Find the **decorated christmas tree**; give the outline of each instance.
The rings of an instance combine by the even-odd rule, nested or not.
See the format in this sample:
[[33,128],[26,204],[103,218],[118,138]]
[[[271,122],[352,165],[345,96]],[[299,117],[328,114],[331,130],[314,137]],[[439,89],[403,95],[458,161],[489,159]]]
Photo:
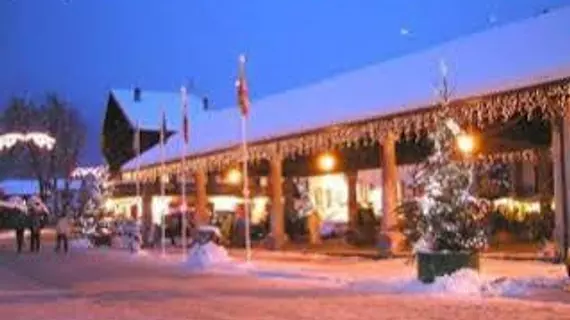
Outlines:
[[80,190],[76,211],[79,216],[96,216],[104,213],[105,203],[110,195],[111,189],[107,186],[108,176],[108,171],[106,167],[98,167],[94,168],[80,168],[74,172],[74,177],[82,180],[82,184]]
[[444,89],[441,93],[442,103],[437,113],[436,130],[430,133],[430,137],[433,142],[433,152],[421,166],[415,176],[413,188],[419,191],[420,196],[403,203],[399,208],[400,220],[399,227],[410,245],[414,246],[416,252],[476,252],[486,246],[487,241],[485,217],[489,208],[486,201],[479,199],[472,194],[473,170],[473,165],[466,154],[459,150],[458,143],[466,136],[458,124],[449,117],[447,84],[444,80]]
[[456,137],[461,134],[461,129],[452,119],[441,119],[437,129],[432,135],[434,146],[434,152],[423,165],[416,175],[415,180],[417,189],[422,190],[422,195],[405,203],[399,208],[401,215],[401,228],[409,243],[414,244],[418,250],[429,251],[477,251],[486,245],[485,218],[487,207],[485,202],[473,196],[470,192],[473,178],[471,163],[461,160],[462,156],[456,147]]

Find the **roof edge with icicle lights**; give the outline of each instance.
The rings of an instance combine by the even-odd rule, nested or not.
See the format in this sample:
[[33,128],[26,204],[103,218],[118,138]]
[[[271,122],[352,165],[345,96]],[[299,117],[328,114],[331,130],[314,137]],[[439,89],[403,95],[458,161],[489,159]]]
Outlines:
[[[489,124],[502,123],[515,115],[534,116],[538,114],[547,119],[564,113],[568,102],[570,75],[570,6],[542,15],[493,28],[414,53],[338,75],[310,85],[265,97],[253,102],[248,123],[249,158],[253,162],[268,158],[277,150],[285,157],[310,154],[342,146],[353,146],[381,141],[389,131],[406,138],[432,128],[436,119],[437,100],[430,85],[440,78],[434,64],[444,59],[454,72],[450,77],[452,85],[451,116],[463,125],[484,127]],[[191,121],[192,138],[187,155],[187,170],[202,168],[217,170],[240,161],[242,157],[240,149],[239,113],[234,107],[213,112],[198,113]],[[137,165],[141,165],[140,179],[155,180],[159,170],[159,147],[155,146],[121,166],[125,178],[130,178]],[[173,135],[164,148],[167,167],[164,173],[178,173],[182,171],[180,160],[181,135]],[[510,159],[530,157],[530,150],[504,154],[500,158]],[[135,118],[140,110],[133,110]]]
[[[341,146],[359,146],[382,141],[387,133],[394,133],[398,136],[410,137],[434,128],[438,106],[433,105],[417,109],[413,112],[408,112],[362,121],[341,123],[323,128],[255,142],[251,143],[248,150],[250,161],[255,162],[269,158],[278,150],[283,157],[294,157],[300,155],[307,155],[329,150]],[[505,122],[517,113],[532,117],[539,112],[544,119],[550,119],[565,114],[570,102],[570,78],[528,87],[515,89],[503,92],[450,101],[450,116],[463,124],[470,123],[482,128],[491,124]],[[192,171],[198,169],[217,170],[241,161],[243,153],[238,144],[232,147],[187,157],[187,170]],[[534,148],[516,151],[490,154],[477,159],[482,162],[499,160],[508,161],[523,159],[535,161],[539,156]],[[158,163],[150,165],[143,166],[138,174],[142,181],[156,181],[161,169]],[[182,171],[181,162],[177,159],[168,162],[161,174],[176,174]],[[122,180],[134,180],[134,170],[126,170],[122,172]]]

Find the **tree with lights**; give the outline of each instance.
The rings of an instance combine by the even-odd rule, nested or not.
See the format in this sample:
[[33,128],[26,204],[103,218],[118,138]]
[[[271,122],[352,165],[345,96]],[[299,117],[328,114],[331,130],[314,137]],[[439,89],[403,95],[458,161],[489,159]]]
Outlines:
[[487,211],[486,202],[471,195],[473,176],[472,165],[466,161],[462,161],[460,152],[456,149],[456,138],[462,131],[452,119],[441,119],[437,129],[431,136],[434,143],[434,151],[414,177],[415,187],[422,191],[422,195],[403,204],[399,209],[401,216],[401,228],[409,243],[415,244],[417,250],[431,252],[449,251],[453,252],[462,251],[475,252],[485,247],[487,238],[484,219]]
[[414,246],[414,251],[418,260],[418,277],[425,282],[431,282],[438,276],[451,273],[463,267],[478,268],[478,251],[486,247],[487,239],[485,218],[489,210],[487,202],[473,196],[471,192],[474,175],[473,164],[465,158],[464,150],[459,150],[466,145],[465,135],[459,125],[449,117],[449,91],[444,77],[443,88],[439,93],[443,103],[439,108],[435,126],[436,130],[430,133],[430,137],[433,142],[433,152],[422,165],[415,175],[413,187],[421,192],[419,196],[403,203],[398,209],[400,217],[399,227],[409,244]]
[[[38,146],[34,143],[17,144],[0,159],[3,168],[9,168],[9,171],[0,173],[5,176],[9,175],[19,177],[35,177],[38,181],[41,198],[45,200],[49,194],[57,189],[57,181],[62,178],[64,182],[64,194],[70,195],[70,173],[76,167],[80,153],[84,144],[85,126],[79,112],[55,94],[48,94],[39,105],[25,98],[13,98],[0,117],[0,124],[2,131],[19,133],[40,132],[48,134],[55,139],[56,143],[49,151]],[[65,210],[69,205],[70,198],[64,196],[62,204],[56,201],[53,205],[57,211]]]
[[72,172],[72,178],[81,180],[82,182],[79,192],[79,196],[75,210],[78,215],[96,216],[104,212],[104,207],[111,191],[107,184],[109,173],[107,167],[95,167],[93,168],[78,168]]

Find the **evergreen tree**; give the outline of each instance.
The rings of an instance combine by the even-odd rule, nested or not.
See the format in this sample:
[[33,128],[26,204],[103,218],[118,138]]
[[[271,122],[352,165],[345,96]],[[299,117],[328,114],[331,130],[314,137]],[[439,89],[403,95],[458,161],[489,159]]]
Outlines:
[[422,195],[404,203],[399,207],[400,219],[399,227],[406,237],[409,244],[422,243],[423,250],[442,251],[475,251],[485,247],[487,239],[485,225],[485,218],[488,208],[485,202],[473,196],[470,191],[473,178],[472,166],[468,161],[463,161],[456,147],[456,138],[461,132],[459,126],[451,119],[442,118],[437,125],[437,130],[430,135],[434,143],[434,152],[425,162],[414,178],[415,187],[422,191]]
[[447,79],[447,67],[442,60],[441,69],[443,77],[441,86],[437,91],[441,104],[436,115],[435,131],[430,132],[434,150],[416,173],[412,187],[416,190],[420,190],[420,196],[405,202],[398,209],[400,218],[398,226],[406,238],[409,245],[413,245],[416,251],[476,251],[485,247],[487,243],[486,224],[485,219],[490,207],[487,202],[477,198],[471,194],[471,186],[474,179],[473,164],[465,160],[457,147],[457,137],[462,134],[461,128],[449,115],[450,108],[449,104],[451,93]]

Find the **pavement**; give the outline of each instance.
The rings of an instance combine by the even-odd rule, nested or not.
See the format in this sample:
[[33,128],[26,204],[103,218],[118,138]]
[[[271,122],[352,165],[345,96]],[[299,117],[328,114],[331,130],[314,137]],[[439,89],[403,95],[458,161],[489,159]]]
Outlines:
[[[246,276],[192,273],[168,264],[143,263],[138,257],[111,250],[73,250],[67,255],[54,253],[52,243],[46,243],[39,254],[26,253],[17,256],[4,240],[0,253],[0,314],[2,319],[50,320],[69,319],[120,319],[124,320],[167,319],[340,319],[481,319],[491,317],[496,320],[509,319],[523,315],[525,319],[570,319],[570,304],[564,299],[521,300],[496,298],[482,299],[442,298],[427,296],[384,294],[352,291],[313,283]],[[373,261],[331,259],[316,263],[306,260],[304,266],[313,265],[320,270],[327,267],[360,273],[374,272],[373,268],[397,271],[399,265],[397,261]],[[284,268],[301,265],[293,260],[288,264],[276,263]],[[516,268],[516,262],[507,262],[513,264],[501,267],[507,270]],[[257,255],[257,259],[270,262],[267,258]]]

